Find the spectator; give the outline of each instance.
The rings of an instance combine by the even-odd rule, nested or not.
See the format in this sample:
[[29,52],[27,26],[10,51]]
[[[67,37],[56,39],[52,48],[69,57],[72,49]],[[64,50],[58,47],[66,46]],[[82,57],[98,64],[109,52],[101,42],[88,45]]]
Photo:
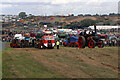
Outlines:
[[57,49],[59,49],[59,41],[57,41],[56,46],[57,44]]
[[114,44],[115,42],[115,46],[117,46],[117,41],[115,40]]
[[109,41],[109,45],[111,48],[112,45],[112,41],[110,39]]
[[105,46],[107,46],[107,41],[104,42]]
[[62,40],[60,40],[60,44],[62,47]]

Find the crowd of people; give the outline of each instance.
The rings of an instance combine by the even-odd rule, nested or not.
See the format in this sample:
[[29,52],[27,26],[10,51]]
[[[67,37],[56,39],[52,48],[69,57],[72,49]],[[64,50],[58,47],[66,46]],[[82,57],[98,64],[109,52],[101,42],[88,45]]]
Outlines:
[[104,42],[104,46],[108,47],[115,46],[120,46],[120,41],[114,40],[107,40],[109,41],[105,40]]
[[[14,39],[14,36],[15,34],[21,34],[24,35],[25,33],[28,33],[32,31],[10,31],[10,30],[3,30],[1,31],[2,36],[1,39],[3,42],[11,42]],[[119,39],[119,36],[117,35],[116,34],[112,35],[113,36],[117,37],[113,39],[106,39],[104,40],[104,46],[106,46],[106,47],[111,47],[111,46],[120,46],[120,40],[116,40]],[[60,39],[59,41],[60,42],[60,45],[63,45],[63,40]],[[111,35],[110,35],[111,36]]]

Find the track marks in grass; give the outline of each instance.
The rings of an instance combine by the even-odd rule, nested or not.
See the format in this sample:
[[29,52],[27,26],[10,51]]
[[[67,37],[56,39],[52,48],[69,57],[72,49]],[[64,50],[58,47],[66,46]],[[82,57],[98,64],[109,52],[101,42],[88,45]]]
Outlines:
[[[109,66],[105,65],[100,65],[102,64],[93,58],[89,56],[88,55],[87,53],[83,54],[80,53],[80,56],[79,55],[80,59],[82,59],[83,62],[97,66],[99,66],[110,69],[116,72],[118,72],[118,70]],[[76,57],[75,54],[79,54],[79,53],[72,52],[72,53],[66,55],[74,57],[75,58]]]
[[[57,61],[52,61],[49,58],[46,58],[47,57],[41,56],[41,55],[35,55],[35,54],[32,54],[35,57],[35,59],[39,60],[40,62],[42,62],[45,66],[52,68],[53,70],[56,70],[67,77],[67,78],[77,78],[77,77],[85,77],[86,76],[86,77],[90,77],[88,75],[86,75],[82,72],[83,74],[79,75],[80,73],[78,70],[71,68],[72,67],[60,62],[57,62]],[[84,74],[84,76],[83,75]],[[75,74],[76,73],[76,74]]]
[[6,78],[11,78],[9,77],[14,78],[22,78],[20,77],[25,78],[41,78],[39,77],[43,78],[47,78],[46,77],[50,78],[55,77],[64,77],[63,75],[56,72],[54,72],[47,67],[46,67],[41,63],[33,58],[32,55],[31,55],[28,53],[18,50],[16,51],[18,52],[14,52],[14,50],[3,54],[4,58],[3,57],[4,61],[3,66],[4,66],[3,71],[3,77]]
[[[116,77],[117,72],[115,69],[117,68],[114,66],[108,65],[109,63],[108,64],[105,58],[104,61],[104,65],[101,60],[98,60],[102,58],[102,57],[107,58],[110,60],[115,59],[116,62],[117,58],[114,53],[113,55],[112,53],[108,54],[109,50],[111,49],[106,50],[97,48],[95,49],[91,49],[87,48],[83,49],[71,48],[67,48],[61,47],[59,50],[55,49],[44,49],[26,48],[15,48],[11,51],[7,52],[8,56],[6,55],[5,54],[6,59],[4,61],[8,60],[10,63],[9,62],[5,64],[4,65],[4,66],[9,64],[13,62],[13,65],[19,65],[17,66],[13,66],[12,65],[13,69],[10,73],[6,72],[9,74],[9,76],[16,77],[22,76],[25,77],[37,77],[35,78],[42,77],[49,77],[64,78],[62,77],[69,78],[83,78],[87,77],[88,78],[95,77],[99,78],[103,77]],[[12,73],[14,73],[17,75],[10,75]],[[99,56],[100,54],[101,58],[95,56]],[[23,75],[20,73],[24,71]],[[7,69],[11,68],[10,67],[9,65]],[[39,69],[43,69],[44,71],[39,70]],[[107,52],[107,53],[103,53],[103,52]],[[16,50],[17,52],[14,51]],[[113,52],[115,51],[110,51]],[[112,58],[109,57],[111,56]],[[32,63],[34,64],[31,64]],[[20,69],[21,68],[23,69]],[[35,75],[32,75],[33,74]]]

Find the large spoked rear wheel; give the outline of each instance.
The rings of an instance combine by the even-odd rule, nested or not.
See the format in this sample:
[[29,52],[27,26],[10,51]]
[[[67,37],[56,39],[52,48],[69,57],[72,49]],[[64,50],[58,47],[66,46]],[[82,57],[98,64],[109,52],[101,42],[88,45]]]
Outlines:
[[103,48],[104,46],[104,42],[101,40],[99,40],[98,45],[99,48]]
[[81,48],[85,48],[86,40],[85,42],[85,37],[81,36],[78,38],[78,47]]
[[88,47],[91,48],[95,48],[95,41],[91,39],[91,40],[88,41]]

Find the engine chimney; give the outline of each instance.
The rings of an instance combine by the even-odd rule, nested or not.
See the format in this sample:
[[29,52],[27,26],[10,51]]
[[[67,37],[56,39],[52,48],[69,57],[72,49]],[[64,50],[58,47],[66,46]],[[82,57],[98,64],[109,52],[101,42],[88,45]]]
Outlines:
[[95,35],[97,32],[96,27],[96,23],[94,26]]

